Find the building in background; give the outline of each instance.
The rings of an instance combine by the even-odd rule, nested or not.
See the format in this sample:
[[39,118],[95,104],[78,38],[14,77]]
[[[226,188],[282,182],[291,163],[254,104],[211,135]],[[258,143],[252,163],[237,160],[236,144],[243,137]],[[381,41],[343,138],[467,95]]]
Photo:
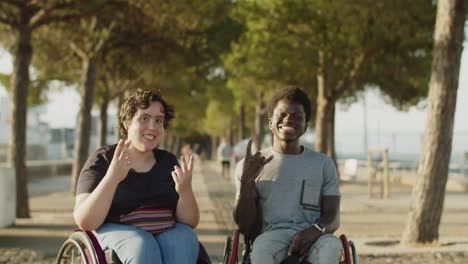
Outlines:
[[[27,160],[37,160],[46,158],[49,139],[49,125],[41,120],[41,116],[45,111],[45,106],[36,106],[28,108],[27,121]],[[0,162],[5,162],[7,157],[10,126],[10,101],[8,95],[0,96]]]
[[60,160],[71,159],[73,155],[73,150],[75,135],[75,128],[50,128],[49,132],[50,138],[47,150],[47,159],[52,160]]
[[[47,105],[43,105],[28,108],[27,123],[27,160],[65,160],[72,159],[75,140],[76,126],[72,127],[51,127],[44,117],[47,115]],[[9,116],[10,110],[10,102],[8,94],[4,88],[0,86],[0,163],[6,161],[7,152],[10,128]],[[91,153],[95,151],[97,147],[98,138],[99,116],[99,112],[92,112],[92,122],[89,152]],[[107,132],[107,141],[104,145],[112,144],[116,142],[114,134],[117,120],[115,112],[108,113]],[[77,118],[71,115],[70,119],[77,120]]]
[[4,162],[6,159],[7,147],[9,135],[9,124],[8,120],[9,118],[8,113],[9,115],[9,101],[7,96],[2,96],[0,93],[0,162]]

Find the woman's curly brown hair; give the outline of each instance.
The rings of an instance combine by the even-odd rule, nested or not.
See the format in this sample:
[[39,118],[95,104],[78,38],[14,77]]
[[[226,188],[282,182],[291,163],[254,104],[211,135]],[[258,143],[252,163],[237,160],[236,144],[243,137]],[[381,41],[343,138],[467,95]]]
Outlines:
[[139,109],[146,109],[150,106],[151,102],[160,102],[164,109],[164,126],[165,130],[169,125],[170,121],[175,117],[175,112],[174,107],[168,104],[162,97],[159,91],[139,89],[136,92],[126,98],[121,107],[119,113],[119,124],[121,136],[123,139],[127,139],[128,135],[127,127],[130,122],[138,110]]

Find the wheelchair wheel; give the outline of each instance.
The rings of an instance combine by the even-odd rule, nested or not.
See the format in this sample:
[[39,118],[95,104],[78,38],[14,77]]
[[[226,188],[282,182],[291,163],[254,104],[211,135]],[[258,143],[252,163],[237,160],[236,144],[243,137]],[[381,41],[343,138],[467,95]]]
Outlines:
[[226,239],[223,258],[223,264],[236,264],[238,263],[239,245],[239,238],[240,234],[238,230],[235,230],[232,236],[228,236]]
[[236,230],[233,232],[232,239],[229,261],[228,263],[231,264],[237,264],[238,259],[239,245],[239,238],[240,234],[239,230]]
[[64,243],[61,247],[57,256],[56,263],[59,264],[72,264],[76,263],[91,264],[101,264],[98,260],[98,258],[94,249],[92,242],[86,233],[81,231],[78,231],[71,234],[71,235]]
[[347,239],[345,235],[340,235],[340,237],[339,237],[342,243],[344,252],[344,262],[341,263],[345,264],[352,264],[351,254],[350,249],[349,241]]
[[250,245],[254,242],[244,237],[244,248],[242,254],[242,264],[251,264],[250,256],[251,250],[252,245]]
[[223,260],[223,264],[227,264],[229,263],[229,259],[231,251],[231,236],[228,236],[226,239],[224,247]]
[[356,248],[354,243],[350,239],[349,243],[351,250],[352,258],[353,260],[353,264],[358,264],[358,258]]

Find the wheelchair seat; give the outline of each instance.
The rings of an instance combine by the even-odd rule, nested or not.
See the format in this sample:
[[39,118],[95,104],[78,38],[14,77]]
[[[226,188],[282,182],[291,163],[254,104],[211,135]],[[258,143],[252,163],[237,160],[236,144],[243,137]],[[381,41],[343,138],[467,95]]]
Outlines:
[[[56,262],[58,264],[69,264],[73,263],[88,264],[122,264],[113,250],[109,250],[103,251],[95,236],[91,231],[75,230],[70,236],[62,245],[57,255]],[[197,264],[211,264],[211,261],[203,245],[200,242],[199,253],[197,260]]]
[[[243,249],[241,253],[239,249],[241,243],[239,242],[241,234],[240,234],[239,230],[235,230],[232,235],[227,237],[225,243],[223,259],[223,264],[237,264],[240,259],[242,264],[251,264],[249,256],[251,249],[252,241],[244,237]],[[347,239],[347,237],[343,234],[338,237],[342,243],[344,251],[341,260],[338,264],[358,264],[358,258],[356,248],[353,241]]]

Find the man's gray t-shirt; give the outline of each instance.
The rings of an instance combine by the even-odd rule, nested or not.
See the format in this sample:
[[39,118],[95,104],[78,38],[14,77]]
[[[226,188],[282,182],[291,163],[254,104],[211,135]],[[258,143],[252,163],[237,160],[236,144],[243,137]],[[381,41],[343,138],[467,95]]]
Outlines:
[[[265,149],[261,150],[262,156],[267,157],[274,155],[273,160],[266,164],[256,181],[256,186],[259,197],[259,201],[263,214],[263,231],[284,228],[289,228],[299,231],[312,225],[320,216],[320,202],[322,196],[339,196],[339,180],[334,162],[326,155],[305,148],[301,154],[296,155],[292,155],[277,153],[270,147]],[[236,203],[239,196],[240,179],[242,174],[244,158],[238,164],[236,168],[236,185],[237,189],[236,198]]]

